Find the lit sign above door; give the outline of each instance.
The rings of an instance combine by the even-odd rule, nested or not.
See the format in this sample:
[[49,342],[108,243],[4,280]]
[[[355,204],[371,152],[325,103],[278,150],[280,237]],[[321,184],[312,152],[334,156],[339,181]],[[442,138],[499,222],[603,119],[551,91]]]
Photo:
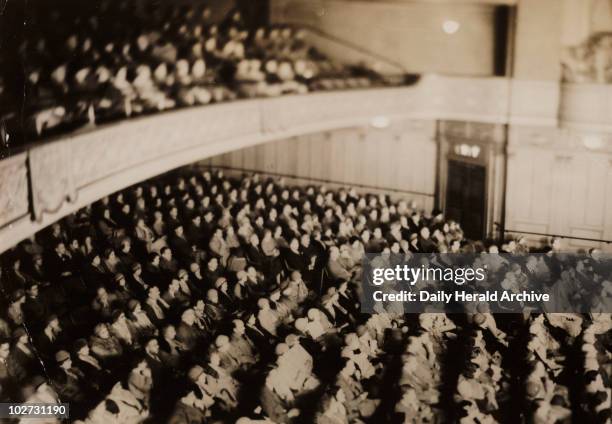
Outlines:
[[478,158],[481,152],[480,146],[476,145],[471,145],[463,143],[461,144],[456,144],[453,146],[453,150],[456,155],[470,158],[474,159]]

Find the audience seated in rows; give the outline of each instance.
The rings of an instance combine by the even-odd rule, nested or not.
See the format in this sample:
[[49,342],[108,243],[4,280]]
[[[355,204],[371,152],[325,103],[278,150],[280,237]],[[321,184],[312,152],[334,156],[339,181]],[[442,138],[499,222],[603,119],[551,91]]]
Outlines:
[[[288,27],[248,28],[237,10],[219,22],[213,21],[209,7],[196,5],[143,5],[139,3],[120,3],[104,0],[76,5],[68,2],[37,3],[28,8],[28,29],[19,48],[24,75],[23,137],[30,139],[93,124],[182,107],[228,101],[241,98],[278,96],[284,94],[302,94],[317,90],[360,88],[382,83],[382,79],[366,69],[348,67],[332,61],[306,43],[303,31]],[[9,82],[0,79],[0,122],[7,122],[0,126],[18,130],[20,110],[15,102],[3,101],[4,86]],[[12,143],[18,143],[18,137],[13,133]]]
[[[70,402],[71,419],[84,423],[199,422],[299,422],[338,423],[361,422],[493,422],[509,411],[537,417],[563,416],[568,407],[588,422],[607,422],[610,402],[610,314],[508,314],[495,317],[482,307],[457,317],[444,314],[362,313],[361,258],[364,252],[410,253],[506,251],[524,257],[523,272],[529,269],[529,252],[523,242],[510,241],[499,247],[487,242],[465,240],[459,223],[447,221],[439,210],[427,215],[408,202],[383,195],[363,195],[352,189],[328,190],[325,186],[292,187],[283,182],[249,174],[237,179],[195,167],[159,177],[105,198],[63,219],[16,246],[2,257],[3,304],[0,313],[0,399],[13,402]],[[579,369],[564,360],[559,351],[584,355]],[[534,368],[512,366],[516,351]],[[517,400],[516,389],[522,387],[529,396]],[[554,389],[572,386],[572,396]],[[500,272],[510,272],[508,265],[500,263]],[[575,370],[588,370],[584,377]]]

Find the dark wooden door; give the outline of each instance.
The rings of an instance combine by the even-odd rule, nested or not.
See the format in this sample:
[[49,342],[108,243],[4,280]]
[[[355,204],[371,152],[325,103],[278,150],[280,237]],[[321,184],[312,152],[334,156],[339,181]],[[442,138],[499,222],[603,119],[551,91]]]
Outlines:
[[467,163],[453,160],[448,160],[448,173],[446,197],[446,217],[456,221],[461,224],[467,238],[474,239],[483,239],[484,235],[485,217],[485,201],[486,179],[486,171],[484,166]]

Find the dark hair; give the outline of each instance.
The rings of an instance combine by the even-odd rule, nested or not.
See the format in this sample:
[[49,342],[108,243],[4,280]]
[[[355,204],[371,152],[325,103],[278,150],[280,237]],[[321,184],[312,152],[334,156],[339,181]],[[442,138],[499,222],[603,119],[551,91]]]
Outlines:
[[193,392],[197,399],[202,399],[204,395],[198,385],[192,382],[190,382],[180,386],[178,389],[179,398],[181,398],[187,396],[191,393]]
[[552,406],[553,405],[565,406],[565,401],[561,395],[557,394],[558,395],[554,395],[550,402]]
[[55,368],[52,368],[49,372],[50,379],[55,383],[59,385],[63,385],[67,383],[68,379],[66,374],[63,370]]
[[119,413],[119,409],[118,405],[114,401],[110,399],[106,399],[105,402],[105,406],[106,410],[112,414],[117,414]]
[[592,382],[596,379],[599,374],[598,372],[594,370],[589,370],[591,371],[587,371],[584,376],[585,382],[587,384],[588,384]]
[[597,413],[596,422],[604,424],[607,423],[610,418],[612,414],[612,412],[608,409],[603,409]]

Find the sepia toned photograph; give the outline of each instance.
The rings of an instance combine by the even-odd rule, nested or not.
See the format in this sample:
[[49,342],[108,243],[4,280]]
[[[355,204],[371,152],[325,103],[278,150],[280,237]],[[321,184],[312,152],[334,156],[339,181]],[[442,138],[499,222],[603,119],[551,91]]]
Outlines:
[[0,424],[226,424],[612,424],[612,0],[0,0]]

